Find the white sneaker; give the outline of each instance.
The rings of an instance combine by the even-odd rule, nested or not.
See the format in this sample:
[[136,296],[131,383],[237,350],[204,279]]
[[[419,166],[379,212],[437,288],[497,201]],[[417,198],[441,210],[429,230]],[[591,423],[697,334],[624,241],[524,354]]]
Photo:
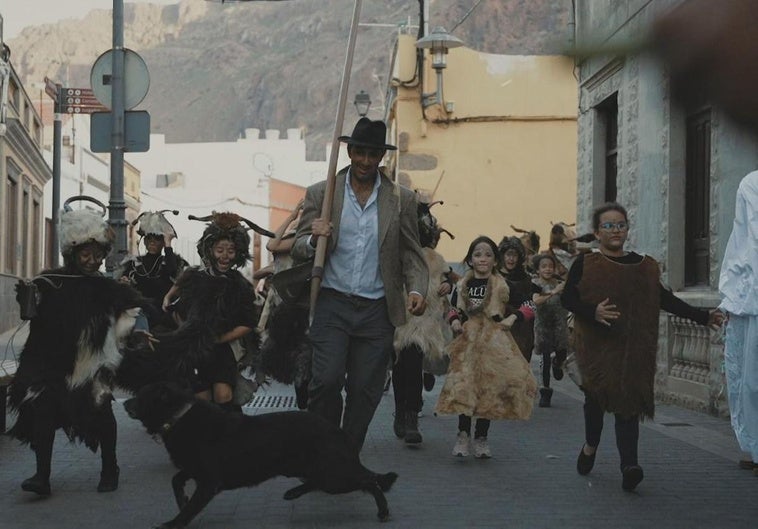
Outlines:
[[452,452],[453,455],[459,457],[467,457],[469,454],[469,435],[466,431],[462,431],[458,433],[457,440]]
[[473,443],[474,458],[483,459],[492,458],[491,453],[489,445],[486,436],[481,438],[474,438]]

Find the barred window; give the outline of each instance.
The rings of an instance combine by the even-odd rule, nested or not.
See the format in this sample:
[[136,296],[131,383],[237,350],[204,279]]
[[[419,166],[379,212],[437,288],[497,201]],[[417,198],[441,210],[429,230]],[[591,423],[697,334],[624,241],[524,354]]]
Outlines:
[[602,128],[602,135],[604,154],[604,187],[603,196],[605,202],[611,202],[616,201],[617,195],[618,149],[618,106],[617,93],[615,93],[602,102],[596,107],[598,114],[599,124]]
[[694,286],[709,285],[710,264],[709,260],[710,248],[710,178],[711,148],[711,109],[705,105],[687,112],[686,123],[685,207],[685,286]]

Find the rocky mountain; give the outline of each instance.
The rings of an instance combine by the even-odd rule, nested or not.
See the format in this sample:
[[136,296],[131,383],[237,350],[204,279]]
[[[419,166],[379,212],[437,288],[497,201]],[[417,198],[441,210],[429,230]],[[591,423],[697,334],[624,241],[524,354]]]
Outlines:
[[[245,128],[276,129],[304,127],[312,159],[324,158],[324,145],[331,140],[353,5],[353,0],[298,0],[279,2],[214,3],[203,0],[183,0],[172,6],[125,3],[124,45],[138,52],[147,62],[151,78],[150,92],[139,108],[150,111],[153,132],[165,134],[168,142],[234,141]],[[543,0],[430,0],[430,28],[441,24],[474,49],[490,53],[511,54],[559,54],[570,38],[571,1]],[[12,62],[25,84],[40,82],[47,76],[68,86],[89,87],[89,70],[98,56],[112,47],[112,23],[110,10],[94,10],[83,19],[25,28],[18,37],[9,41]],[[418,0],[364,0],[359,29],[350,84],[350,95],[365,89],[375,103],[369,117],[380,118],[394,39],[403,26],[419,24],[420,4]],[[349,131],[358,115],[350,108],[346,113],[344,130]]]

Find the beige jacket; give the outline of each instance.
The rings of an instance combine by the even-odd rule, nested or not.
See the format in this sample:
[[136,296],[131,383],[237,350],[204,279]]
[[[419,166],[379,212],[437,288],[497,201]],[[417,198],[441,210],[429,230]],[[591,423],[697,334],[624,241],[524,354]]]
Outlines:
[[[419,241],[417,219],[417,203],[415,194],[409,189],[394,184],[382,173],[377,199],[379,238],[380,243],[379,254],[380,272],[384,286],[390,321],[396,327],[406,323],[406,292],[415,291],[423,294],[427,292],[428,280],[428,270]],[[312,258],[314,251],[308,241],[313,220],[320,217],[326,189],[326,180],[307,187],[304,206],[297,230],[296,239],[291,254],[295,262],[302,262]],[[329,241],[325,267],[339,237],[347,167],[336,175],[335,190],[330,219],[334,226],[333,235]]]

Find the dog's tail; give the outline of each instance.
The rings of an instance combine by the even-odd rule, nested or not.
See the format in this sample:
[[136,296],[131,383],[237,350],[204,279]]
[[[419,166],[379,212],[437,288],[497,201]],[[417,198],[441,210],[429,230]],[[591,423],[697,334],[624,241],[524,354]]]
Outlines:
[[376,474],[376,481],[380,488],[383,492],[387,492],[391,487],[396,480],[399,474],[392,472],[383,474]]

